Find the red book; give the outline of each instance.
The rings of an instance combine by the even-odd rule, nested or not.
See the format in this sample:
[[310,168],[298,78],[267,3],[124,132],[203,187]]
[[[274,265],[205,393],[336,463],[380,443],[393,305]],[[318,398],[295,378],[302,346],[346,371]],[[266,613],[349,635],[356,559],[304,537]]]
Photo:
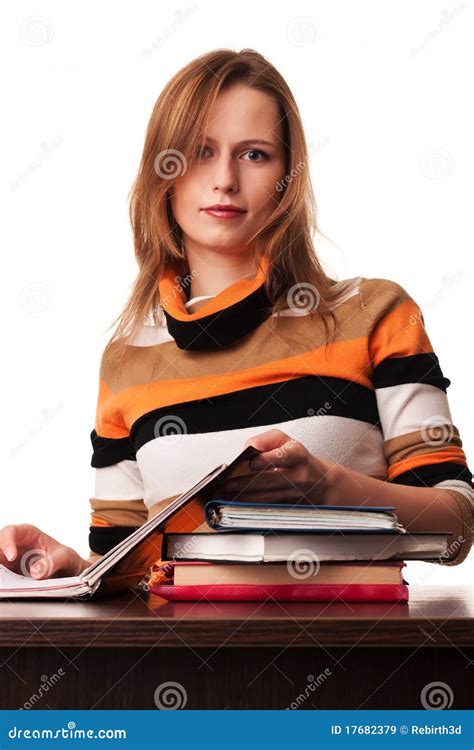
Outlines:
[[285,563],[248,564],[215,564],[204,561],[194,562],[184,562],[168,561],[155,565],[153,574],[149,580],[148,591],[169,600],[264,601],[273,599],[279,601],[344,601],[348,602],[387,601],[393,602],[408,601],[408,586],[402,575],[402,570],[407,564],[403,561],[380,561],[337,563],[324,563],[318,571],[319,582],[307,580],[293,581]]
[[149,587],[150,592],[171,601],[185,600],[192,601],[200,600],[229,601],[264,601],[273,599],[279,601],[315,601],[326,602],[330,601],[363,602],[397,602],[408,601],[408,587],[405,583],[391,584],[300,584],[210,584],[188,585],[156,584]]

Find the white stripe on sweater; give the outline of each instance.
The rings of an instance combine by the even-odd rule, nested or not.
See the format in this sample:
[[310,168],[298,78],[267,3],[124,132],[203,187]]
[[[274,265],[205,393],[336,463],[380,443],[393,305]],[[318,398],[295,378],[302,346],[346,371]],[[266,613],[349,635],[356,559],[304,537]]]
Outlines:
[[301,418],[269,425],[224,431],[193,434],[178,434],[155,438],[143,445],[137,452],[137,458],[145,489],[144,501],[148,507],[165,498],[186,491],[200,480],[203,476],[222,463],[229,463],[244,447],[245,440],[274,428],[280,429],[294,439],[302,442],[311,454],[337,463],[364,474],[386,478],[387,467],[383,452],[383,440],[381,432],[377,427],[352,419],[327,415]]

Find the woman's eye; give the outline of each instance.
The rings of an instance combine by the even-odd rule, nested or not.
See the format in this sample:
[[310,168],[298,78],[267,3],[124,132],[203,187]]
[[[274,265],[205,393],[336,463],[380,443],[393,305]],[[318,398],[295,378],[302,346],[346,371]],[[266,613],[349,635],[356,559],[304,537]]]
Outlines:
[[[264,152],[259,150],[253,149],[245,153],[250,154],[258,154],[262,156],[263,158],[263,160],[267,160],[268,158],[267,154]],[[251,161],[257,161],[257,160],[252,158]]]
[[208,147],[200,147],[202,148],[197,148],[195,153],[196,157],[196,158],[200,158],[203,156],[203,152],[208,149],[206,148]]
[[[268,155],[264,152],[260,150],[252,149],[248,151],[247,150],[246,155],[250,154],[259,155],[261,159],[251,158],[250,161],[257,161],[268,160]],[[201,147],[196,149],[195,156],[198,159],[202,158],[206,158],[205,152],[209,150],[208,147]]]

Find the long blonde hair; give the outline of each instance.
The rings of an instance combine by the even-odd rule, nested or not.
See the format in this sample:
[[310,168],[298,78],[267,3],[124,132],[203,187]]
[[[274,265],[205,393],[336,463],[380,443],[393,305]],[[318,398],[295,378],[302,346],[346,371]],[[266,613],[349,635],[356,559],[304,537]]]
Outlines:
[[163,89],[155,104],[147,127],[142,157],[136,178],[130,192],[130,218],[132,226],[135,254],[139,269],[128,300],[120,314],[109,327],[117,325],[105,351],[113,346],[115,355],[124,350],[128,335],[131,339],[150,315],[161,317],[158,283],[163,267],[169,264],[179,274],[187,274],[187,264],[182,245],[182,233],[173,216],[170,195],[173,183],[191,161],[202,143],[211,109],[218,95],[224,88],[236,83],[245,84],[270,96],[277,103],[282,126],[286,165],[285,177],[280,186],[281,198],[266,222],[251,239],[257,261],[263,254],[271,261],[264,288],[275,312],[287,307],[289,290],[302,297],[312,295],[315,299],[314,312],[322,316],[328,340],[328,318],[332,317],[334,337],[336,323],[330,304],[336,292],[337,281],[326,275],[314,249],[312,237],[318,228],[316,203],[309,174],[307,146],[301,119],[295,100],[285,80],[270,62],[253,49],[244,49],[239,52],[228,49],[218,49],[199,56],[176,73]]

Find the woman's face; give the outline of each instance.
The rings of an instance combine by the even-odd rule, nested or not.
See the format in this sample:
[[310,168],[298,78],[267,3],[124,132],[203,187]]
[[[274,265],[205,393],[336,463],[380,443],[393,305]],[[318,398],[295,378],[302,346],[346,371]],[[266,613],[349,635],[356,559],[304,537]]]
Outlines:
[[[181,228],[186,248],[223,253],[249,252],[248,241],[273,211],[281,196],[276,184],[284,177],[285,155],[277,105],[270,97],[245,85],[237,84],[219,94],[212,111],[205,144],[184,174],[175,181],[171,195],[171,203],[175,219]],[[208,213],[203,209],[216,204],[231,204],[243,209],[244,213],[234,213],[231,218],[220,218]]]

